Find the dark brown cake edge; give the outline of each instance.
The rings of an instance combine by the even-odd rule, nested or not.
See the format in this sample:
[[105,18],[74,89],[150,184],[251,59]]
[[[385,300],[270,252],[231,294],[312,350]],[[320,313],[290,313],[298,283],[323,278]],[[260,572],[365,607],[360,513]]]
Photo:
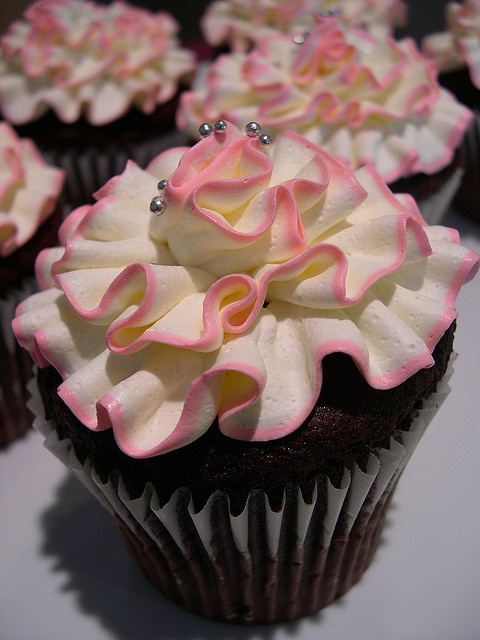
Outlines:
[[446,371],[452,350],[455,327],[453,322],[434,350],[435,366],[422,370],[394,389],[383,391],[370,388],[349,356],[334,353],[323,360],[324,380],[321,394],[311,415],[295,432],[284,438],[263,443],[238,441],[224,436],[215,422],[200,439],[181,449],[151,458],[141,459],[130,458],[117,447],[112,430],[93,432],[81,424],[55,392],[61,379],[52,367],[38,371],[37,382],[47,418],[53,421],[59,437],[71,439],[77,458],[83,463],[88,456],[101,479],[106,482],[109,477],[122,476],[131,497],[139,497],[147,482],[151,482],[158,493],[161,504],[165,504],[179,486],[190,489],[196,510],[200,509],[215,491],[224,491],[229,497],[233,514],[241,512],[252,489],[265,491],[273,509],[280,508],[286,486],[299,485],[308,501],[316,481],[323,476],[328,476],[335,485],[339,484],[345,468],[351,469],[354,463],[364,469],[371,452],[387,446],[390,438],[400,430],[407,430],[425,398],[433,392]]

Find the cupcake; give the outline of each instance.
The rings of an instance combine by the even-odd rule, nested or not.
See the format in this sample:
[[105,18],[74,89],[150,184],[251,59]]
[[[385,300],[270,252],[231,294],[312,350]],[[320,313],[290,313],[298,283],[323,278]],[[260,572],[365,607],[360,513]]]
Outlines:
[[275,136],[285,127],[300,133],[354,170],[367,163],[372,164],[394,191],[411,193],[416,199],[425,218],[430,222],[438,221],[450,202],[460,181],[459,164],[456,152],[471,121],[472,113],[438,84],[435,64],[421,56],[413,39],[377,41],[360,29],[344,29],[336,16],[318,17],[316,27],[306,36],[277,35],[262,40],[252,52],[244,54],[225,54],[217,59],[202,78],[197,78],[194,88],[181,96],[177,119],[179,129],[197,137],[200,123],[223,119],[242,127],[250,121],[259,121]]
[[225,47],[237,53],[246,52],[266,37],[280,33],[295,35],[306,32],[314,26],[315,14],[337,14],[342,23],[351,27],[362,27],[377,38],[386,38],[398,27],[403,27],[407,24],[408,6],[401,0],[349,0],[340,3],[336,0],[218,0],[208,5],[201,19],[200,26],[206,42],[216,48]]
[[62,0],[39,0],[26,10],[22,19],[13,22],[0,40],[0,111],[5,119],[15,126],[20,135],[33,138],[49,162],[64,167],[67,172],[67,197],[73,206],[93,200],[91,194],[113,175],[121,172],[130,157],[144,167],[160,150],[180,142],[174,126],[175,105],[179,90],[195,67],[194,53],[180,46],[177,36],[179,25],[167,12],[151,12],[119,1],[103,6],[90,1]]
[[112,514],[145,575],[167,596],[193,612],[218,620],[248,624],[291,620],[324,608],[358,581],[372,560],[396,483],[417,442],[444,397],[456,319],[454,304],[461,285],[478,270],[479,257],[461,246],[456,230],[426,225],[410,195],[394,195],[370,165],[353,171],[295,132],[283,131],[274,140],[253,122],[243,132],[228,122],[202,126],[203,138],[191,148],[174,148],[159,155],[144,171],[132,162],[97,193],[98,202],[75,209],[62,225],[59,246],[42,252],[36,262],[40,291],[20,304],[13,324],[16,337],[37,363],[38,373],[32,389],[36,428],[46,436],[46,446],[70,468]]
[[11,329],[15,308],[21,300],[34,290],[33,270],[35,259],[39,251],[57,241],[56,232],[61,222],[61,207],[57,202],[62,189],[63,173],[60,169],[48,166],[31,140],[19,138],[14,130],[6,122],[0,122],[0,341],[0,449],[27,431],[31,424],[32,417],[26,406],[25,386],[31,375],[31,359],[25,356],[24,350],[19,348]]
[[480,223],[480,196],[478,190],[480,177],[480,0],[465,0],[460,3],[452,2],[448,3],[445,10],[446,30],[426,36],[422,42],[423,51],[437,63],[440,71],[439,79],[442,85],[454,93],[461,102],[469,106],[474,111],[474,119],[460,148],[464,160],[465,170],[461,186],[456,195],[455,202],[459,210]]

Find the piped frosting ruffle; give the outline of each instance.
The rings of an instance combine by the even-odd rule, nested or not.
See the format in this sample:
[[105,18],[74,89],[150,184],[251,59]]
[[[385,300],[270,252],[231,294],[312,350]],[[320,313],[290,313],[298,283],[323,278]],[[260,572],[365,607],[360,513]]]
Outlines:
[[47,165],[31,139],[19,138],[13,128],[5,122],[0,122],[0,257],[5,258],[27,242],[53,211],[55,207],[63,185],[64,173],[61,169]]
[[193,53],[181,47],[177,39],[178,24],[167,12],[153,13],[117,0],[106,7],[87,0],[80,2],[68,0],[40,0],[27,9],[22,20],[15,21],[0,41],[0,106],[4,117],[14,124],[23,124],[35,120],[51,109],[62,122],[69,123],[76,122],[83,114],[92,125],[103,125],[120,118],[134,106],[148,115],[174,96],[183,77],[195,69],[195,61]]
[[193,89],[182,94],[177,120],[178,127],[196,136],[201,122],[225,119],[239,126],[250,121],[258,121],[275,137],[283,128],[296,131],[354,170],[366,164],[373,164],[388,185],[403,177],[420,173],[433,174],[449,165],[472,119],[472,113],[438,84],[436,64],[421,55],[412,39],[378,41],[359,29],[345,30],[337,17],[317,17],[316,27],[298,44],[288,35],[277,35],[263,40],[248,54],[224,54],[214,61],[203,79],[199,79]]
[[[350,354],[370,385],[383,390],[398,385],[420,369],[433,365],[432,350],[456,315],[454,303],[462,283],[475,275],[479,257],[460,245],[457,231],[426,225],[410,196],[394,196],[370,166],[352,172],[306,139],[287,130],[268,146],[228,124],[225,131],[213,133],[189,150],[179,149],[159,155],[145,172],[132,163],[97,194],[98,203],[75,210],[60,231],[61,247],[42,252],[37,262],[38,279],[44,290],[21,303],[13,326],[18,339],[40,366],[54,365],[64,378],[58,393],[86,427],[96,430],[113,428],[119,446],[132,457],[149,457],[188,444],[205,432],[216,418],[223,433],[233,438],[259,441],[280,438],[295,430],[308,416],[322,388],[322,358],[335,351]],[[148,213],[148,200],[164,178],[163,212],[155,217]]]

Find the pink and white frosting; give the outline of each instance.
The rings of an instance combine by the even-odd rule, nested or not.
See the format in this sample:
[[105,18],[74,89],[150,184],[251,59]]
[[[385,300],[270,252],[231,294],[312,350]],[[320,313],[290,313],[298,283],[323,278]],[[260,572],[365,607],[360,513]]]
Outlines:
[[425,37],[422,42],[422,47],[425,54],[434,59],[442,72],[447,72],[464,67],[468,67],[472,83],[480,90],[480,0],[464,0],[460,3],[452,1],[446,5],[445,12],[446,30],[442,32],[431,34]]
[[27,242],[54,210],[63,185],[64,174],[61,169],[47,165],[34,144],[30,139],[21,139],[7,122],[0,122],[0,256],[6,258]]
[[384,38],[391,34],[395,27],[403,27],[407,24],[408,8],[402,0],[324,0],[218,0],[209,4],[201,20],[201,27],[205,40],[212,46],[226,45],[234,52],[244,52],[265,37],[280,33],[301,34],[313,27],[315,14],[335,13],[345,26],[362,27],[375,37]]
[[198,127],[203,121],[228,120],[240,127],[251,120],[261,122],[271,135],[276,135],[285,128],[297,131],[341,161],[355,169],[367,163],[373,164],[387,184],[416,173],[434,174],[449,164],[472,118],[472,113],[438,84],[435,64],[421,55],[412,39],[375,41],[363,30],[343,30],[337,17],[319,18],[314,29],[300,45],[288,35],[273,36],[262,41],[255,50],[247,54],[226,54],[217,58],[197,87],[182,94],[177,117],[178,127],[194,136],[198,135]]
[[[478,270],[479,257],[460,245],[456,230],[426,225],[410,195],[394,196],[370,166],[353,172],[301,136],[285,130],[270,146],[229,124],[224,132],[213,132],[190,149],[176,148],[162,154],[144,171],[130,161],[122,175],[112,178],[97,194],[97,203],[75,209],[60,228],[60,247],[43,251],[36,262],[41,291],[20,304],[13,324],[16,337],[41,367],[53,365],[64,378],[58,393],[79,419],[91,430],[113,429],[120,448],[132,457],[148,457],[181,447],[201,436],[217,417],[221,431],[232,439],[261,441],[281,438],[299,427],[312,410],[322,387],[322,358],[333,351],[350,354],[371,386],[381,389],[394,387],[433,362],[432,350],[456,315],[454,304],[461,285]],[[161,197],[165,208],[161,215],[151,216],[148,205],[160,179],[168,180]]]
[[117,1],[105,6],[86,0],[40,0],[25,10],[24,19],[13,22],[7,32],[0,40],[0,105],[4,118],[15,124],[22,124],[35,120],[51,109],[62,122],[69,123],[76,122],[83,114],[92,125],[103,125],[118,119],[134,106],[148,115],[176,94],[180,80],[195,67],[193,54],[179,45],[176,37],[178,24],[167,12],[154,13]]

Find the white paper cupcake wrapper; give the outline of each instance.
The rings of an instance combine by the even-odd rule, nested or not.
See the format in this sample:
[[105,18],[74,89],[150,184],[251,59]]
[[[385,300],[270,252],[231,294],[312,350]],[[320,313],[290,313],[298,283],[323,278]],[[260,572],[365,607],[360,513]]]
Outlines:
[[[136,556],[147,556],[141,563],[146,573],[167,595],[188,608],[207,616],[234,622],[268,622],[294,618],[314,612],[343,593],[359,579],[371,560],[383,523],[385,510],[400,475],[427,427],[450,391],[448,382],[453,369],[452,364],[435,392],[423,404],[409,431],[402,431],[390,441],[390,447],[371,454],[365,472],[356,465],[350,473],[346,468],[339,488],[327,480],[326,501],[315,492],[311,503],[305,502],[299,489],[290,491],[279,511],[270,510],[266,494],[257,492],[250,494],[244,511],[236,517],[230,513],[226,496],[220,492],[213,493],[202,510],[195,512],[188,490],[178,489],[163,507],[152,485],[146,485],[142,497],[131,499],[122,480],[102,482],[88,460],[83,465],[79,462],[68,439],[59,440],[52,424],[42,418],[43,407],[34,382],[29,386],[32,396],[30,407],[35,416],[34,427],[45,436],[45,445],[84,485],[114,517],[137,550]],[[225,554],[233,559],[241,584],[230,590],[228,579],[230,568],[225,566]],[[263,595],[262,608],[255,610],[255,592],[260,588]],[[160,577],[155,575],[158,553],[166,568]],[[296,591],[305,593],[306,583],[312,602],[304,603],[305,597],[295,600]],[[306,577],[312,561],[318,574]],[[287,592],[282,588],[282,579],[288,583]],[[365,543],[360,541],[366,531]]]

